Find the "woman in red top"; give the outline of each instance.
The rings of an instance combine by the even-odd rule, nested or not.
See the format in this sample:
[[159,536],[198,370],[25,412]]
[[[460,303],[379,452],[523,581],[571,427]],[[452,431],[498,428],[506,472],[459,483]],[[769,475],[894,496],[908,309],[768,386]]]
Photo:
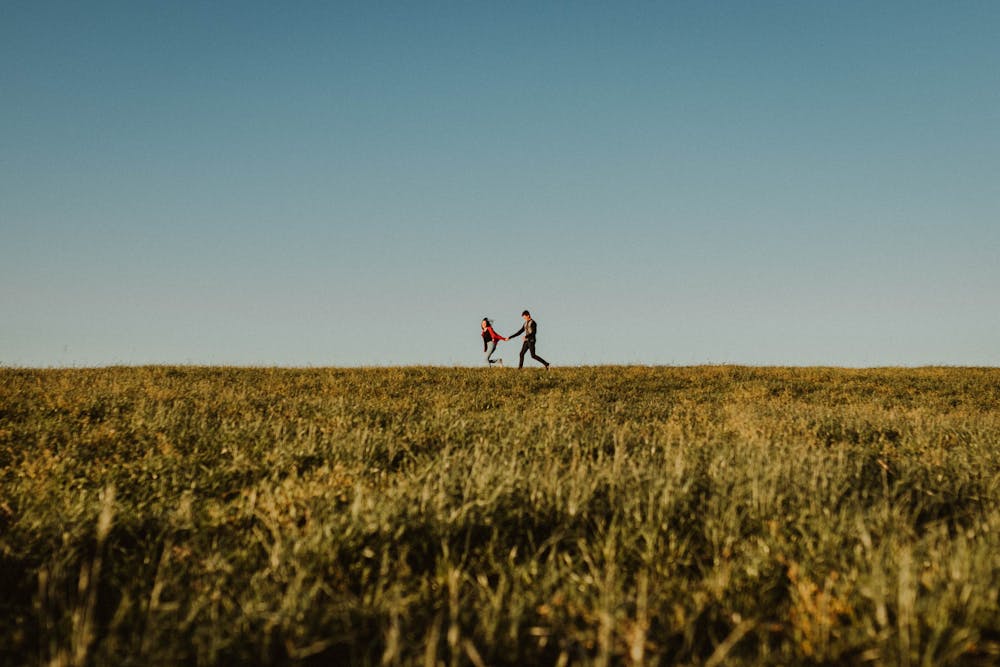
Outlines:
[[484,352],[488,364],[492,366],[494,363],[498,363],[502,368],[503,364],[502,358],[495,360],[491,357],[495,353],[498,341],[506,341],[508,339],[496,333],[492,326],[492,321],[487,318],[483,318],[481,325],[481,335],[483,340]]

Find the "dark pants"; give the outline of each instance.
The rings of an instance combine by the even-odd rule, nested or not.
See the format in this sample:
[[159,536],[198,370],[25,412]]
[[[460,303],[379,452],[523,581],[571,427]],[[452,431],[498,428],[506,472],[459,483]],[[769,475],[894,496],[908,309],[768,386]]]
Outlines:
[[530,351],[531,357],[545,366],[549,366],[548,362],[536,354],[535,349],[535,340],[525,340],[520,351],[519,364],[518,368],[523,368],[523,365],[526,352]]

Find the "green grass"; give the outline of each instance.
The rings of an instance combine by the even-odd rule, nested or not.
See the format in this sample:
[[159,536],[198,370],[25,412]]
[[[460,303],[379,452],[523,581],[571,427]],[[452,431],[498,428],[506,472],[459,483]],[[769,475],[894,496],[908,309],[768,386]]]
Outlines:
[[426,369],[303,370],[151,367],[80,370],[0,370],[0,662],[12,664],[343,664],[374,665],[727,664],[996,664],[1000,659],[1000,369],[811,369],[602,367],[552,370]]

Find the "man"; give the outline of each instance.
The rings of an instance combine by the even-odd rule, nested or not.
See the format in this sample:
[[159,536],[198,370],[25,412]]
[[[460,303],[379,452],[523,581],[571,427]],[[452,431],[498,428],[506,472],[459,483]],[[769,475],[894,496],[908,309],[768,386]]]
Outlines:
[[523,332],[525,337],[520,353],[519,364],[518,368],[523,368],[525,353],[530,351],[531,357],[542,364],[548,371],[550,364],[535,353],[537,322],[532,319],[528,310],[524,310],[521,315],[524,320],[524,325],[515,333],[507,338],[511,339],[515,338]]

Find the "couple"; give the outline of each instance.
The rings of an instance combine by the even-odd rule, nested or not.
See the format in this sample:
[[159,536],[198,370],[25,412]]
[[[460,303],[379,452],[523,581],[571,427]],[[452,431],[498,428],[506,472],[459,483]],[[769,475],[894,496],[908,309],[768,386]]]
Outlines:
[[526,336],[521,349],[518,369],[523,367],[525,353],[530,351],[531,357],[542,364],[548,371],[550,364],[536,354],[535,350],[537,326],[537,322],[532,319],[528,310],[523,310],[522,315],[525,324],[515,333],[508,337],[501,336],[494,331],[491,320],[484,318],[481,323],[482,335],[486,359],[491,366],[496,363],[503,367],[502,359],[494,360],[492,356],[496,350],[498,341],[503,341],[515,338],[523,332]]

